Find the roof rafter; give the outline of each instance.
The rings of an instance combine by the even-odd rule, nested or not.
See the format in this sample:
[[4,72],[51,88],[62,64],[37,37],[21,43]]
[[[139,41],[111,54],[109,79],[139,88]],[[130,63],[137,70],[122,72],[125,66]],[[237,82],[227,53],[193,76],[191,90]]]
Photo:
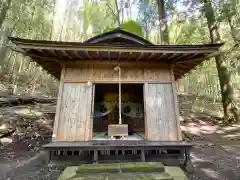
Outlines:
[[66,51],[65,50],[61,50],[60,52],[70,59],[73,59],[71,55]]
[[142,58],[143,54],[142,51],[138,57],[137,57],[136,61],[138,61]]
[[217,55],[219,55],[219,52],[215,52],[210,54],[205,54],[205,56],[203,59],[202,57],[198,58],[193,58],[198,55],[196,55],[191,58],[186,59],[188,60],[182,61],[177,62],[177,64],[180,63],[178,64],[192,62],[201,61],[205,59],[208,59]]
[[91,61],[92,59],[92,55],[91,57],[87,50],[84,51],[84,52]]

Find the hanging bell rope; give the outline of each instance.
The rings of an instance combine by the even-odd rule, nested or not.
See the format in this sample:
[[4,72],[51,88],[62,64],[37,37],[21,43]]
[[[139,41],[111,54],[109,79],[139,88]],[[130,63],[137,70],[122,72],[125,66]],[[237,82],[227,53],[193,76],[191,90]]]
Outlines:
[[121,70],[120,65],[117,65],[114,69],[114,71],[118,71],[119,73],[119,124],[122,124],[122,120],[121,113],[122,109],[121,108]]

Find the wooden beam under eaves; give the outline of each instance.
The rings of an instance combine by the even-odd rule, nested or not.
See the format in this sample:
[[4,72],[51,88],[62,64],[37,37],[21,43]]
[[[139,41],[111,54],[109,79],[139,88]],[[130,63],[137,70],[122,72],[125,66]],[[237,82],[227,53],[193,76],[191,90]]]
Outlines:
[[142,51],[138,57],[137,57],[136,61],[139,61],[142,57],[144,53]]
[[88,52],[88,51],[85,50],[84,52],[91,61],[92,59],[92,58]]
[[56,73],[54,72],[58,73],[60,71],[61,73],[61,67],[56,68],[55,66],[42,66],[42,67],[52,73]]
[[185,69],[184,68],[192,67],[198,65],[198,63],[190,63],[192,64],[186,63],[180,63],[182,64],[179,63],[175,66],[178,67]]
[[78,59],[78,58],[82,60],[84,59],[78,54],[78,51],[74,51],[76,50],[72,51],[72,52],[77,58],[74,59]]
[[121,57],[121,54],[123,53],[119,52],[118,54],[117,61],[119,61]]
[[111,53],[112,52],[108,51],[108,58],[110,62],[111,60]]
[[85,44],[73,46],[61,45],[53,45],[51,46],[44,44],[44,46],[37,43],[33,45],[23,44],[18,44],[19,49],[20,48],[27,49],[43,49],[62,50],[70,50],[89,51],[100,51],[100,52],[104,51],[117,52],[135,52],[154,53],[177,53],[175,54],[184,53],[210,53],[218,51],[218,47],[208,47],[204,48],[202,47],[198,48],[194,47],[180,47],[182,46],[177,47],[173,47],[169,46],[169,48],[164,48],[156,46],[147,47],[143,47],[117,46],[96,45],[93,44],[89,45],[83,45]]
[[54,62],[49,63],[49,61],[47,62],[48,61],[43,61],[41,60],[35,59],[37,63],[41,65],[42,66],[50,66],[48,65],[53,66],[58,66],[59,64],[57,61],[56,63]]
[[64,50],[59,51],[65,56],[69,58],[69,59],[73,59],[71,55],[66,51]]
[[38,50],[43,56],[48,57],[50,56],[44,51],[46,50]]
[[147,61],[151,59],[155,56],[156,56],[156,53],[150,53],[150,56],[146,59],[145,60]]
[[173,60],[175,56],[177,56],[179,55],[174,53],[166,57],[167,58],[166,61],[171,61],[172,58]]
[[128,54],[127,61],[129,61],[132,54],[132,52],[129,52]]
[[48,61],[60,62],[60,60],[58,59],[48,57],[44,57],[29,53],[26,54],[26,55],[33,59],[37,58],[38,59],[42,59]]
[[59,59],[61,59],[61,56],[58,55],[55,51],[56,50],[50,49],[46,52],[48,52]]
[[172,61],[173,61],[173,65],[174,64],[180,60],[183,59],[184,59],[190,54],[183,54],[179,55],[176,59],[175,57]]
[[96,51],[96,55],[97,54],[100,61],[102,60],[101,56],[99,51]]
[[166,53],[163,53],[160,55],[161,56],[156,59],[157,61],[163,59],[166,55]]
[[[190,56],[186,58],[188,59],[186,59],[181,61],[176,62],[177,64],[180,63],[192,62],[195,57],[196,59],[196,56],[199,56],[200,54],[195,53]],[[197,58],[198,59],[203,59],[204,58],[204,54],[202,58]]]
[[185,70],[182,70],[178,68],[174,68],[174,74],[176,74],[180,76],[183,74],[187,73],[186,72]]

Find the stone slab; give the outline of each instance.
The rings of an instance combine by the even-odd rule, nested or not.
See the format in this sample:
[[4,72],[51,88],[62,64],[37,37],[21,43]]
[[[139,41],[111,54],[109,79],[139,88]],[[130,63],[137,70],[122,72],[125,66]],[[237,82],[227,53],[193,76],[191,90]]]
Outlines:
[[109,173],[128,172],[146,172],[144,173],[150,172],[148,173],[155,172],[164,172],[164,165],[160,162],[131,162],[129,163],[120,163],[102,164],[85,164],[81,165],[77,171],[77,173]]
[[179,167],[175,166],[165,166],[165,172],[166,172],[171,175],[174,179],[175,180],[188,180],[188,179],[185,174],[183,170]]
[[185,174],[180,167],[168,166],[163,166],[163,164],[158,162],[151,163],[149,162],[142,162],[136,163],[132,162],[130,163],[122,163],[100,164],[85,164],[78,166],[67,167],[60,176],[58,180],[95,180],[128,180],[133,179],[138,180],[142,179],[157,180],[188,180]]
[[75,176],[76,176],[77,173],[75,172],[78,170],[79,166],[72,166],[65,168],[65,169],[59,177],[58,180],[69,180]]
[[121,163],[120,166],[121,172],[140,172],[144,173],[159,172],[164,172],[164,165],[160,162],[135,162],[137,163],[131,162],[133,163]]
[[113,163],[111,164],[84,164],[80,166],[79,167],[76,172],[80,174],[86,174],[87,172],[87,174],[104,173],[116,173],[120,172],[120,163]]

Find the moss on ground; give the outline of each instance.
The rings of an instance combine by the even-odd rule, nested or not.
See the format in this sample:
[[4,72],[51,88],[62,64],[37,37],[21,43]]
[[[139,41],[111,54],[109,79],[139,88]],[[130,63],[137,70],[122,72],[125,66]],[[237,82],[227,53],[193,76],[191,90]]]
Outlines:
[[171,175],[174,179],[175,180],[188,180],[188,179],[182,169],[176,166],[165,166],[165,172],[169,173],[167,174],[171,174]]
[[58,180],[68,180],[75,176],[76,176],[77,172],[76,172],[79,167],[77,166],[69,166],[71,167],[67,167],[59,177]]
[[121,163],[120,168],[121,168],[121,172],[140,172],[144,173],[159,172],[164,172],[164,165],[162,163],[158,162],[139,162],[135,163]]
[[86,173],[90,174],[99,173],[118,173],[120,170],[120,164],[118,163],[114,163],[110,164],[84,164],[80,166],[79,167],[76,172],[82,174],[86,174]]
[[178,167],[169,166],[165,166],[161,163],[157,162],[152,163],[146,162],[140,162],[138,163],[123,163],[101,164],[85,164],[78,166],[67,167],[60,176],[57,180],[128,180],[132,179],[139,180],[145,179],[152,180],[187,180],[187,178],[182,170]]

